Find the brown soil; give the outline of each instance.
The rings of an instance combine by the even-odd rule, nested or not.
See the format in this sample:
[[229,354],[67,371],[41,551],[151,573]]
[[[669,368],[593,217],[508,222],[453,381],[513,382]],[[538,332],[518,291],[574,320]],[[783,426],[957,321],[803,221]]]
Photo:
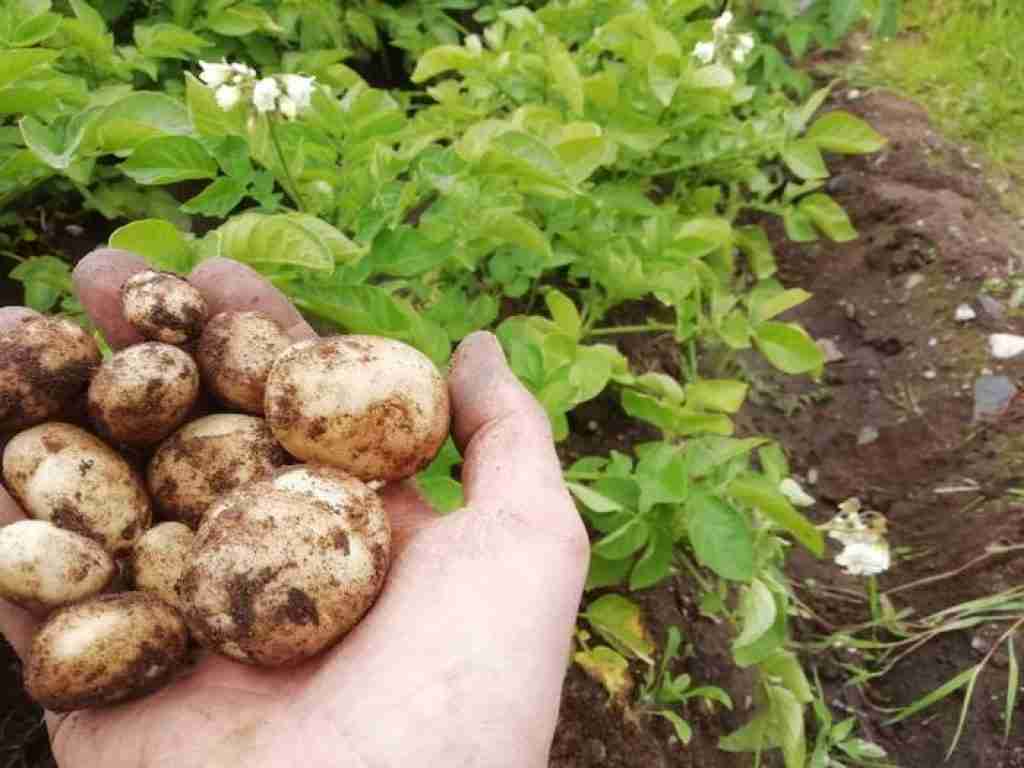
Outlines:
[[[866,158],[833,158],[829,191],[847,208],[862,237],[851,244],[791,244],[771,221],[784,283],[809,289],[815,298],[790,314],[818,338],[830,338],[846,358],[828,366],[822,383],[778,378],[756,358],[744,361],[753,380],[751,402],[737,421],[742,434],[768,434],[782,441],[799,476],[816,469],[818,484],[806,486],[820,502],[810,513],[819,522],[831,517],[838,502],[853,495],[888,516],[896,562],[880,582],[883,590],[958,568],[996,542],[1024,542],[1024,508],[1007,491],[1024,483],[1024,403],[1012,406],[996,419],[974,422],[972,385],[984,369],[1024,381],[1024,358],[1001,363],[988,355],[987,336],[993,332],[1024,332],[1024,320],[1010,311],[998,317],[986,312],[976,300],[984,280],[1024,272],[1024,236],[986,186],[982,172],[932,130],[921,108],[882,92],[852,100],[841,90],[836,105],[862,115],[891,140],[886,151]],[[752,680],[731,666],[728,630],[699,616],[687,581],[680,576],[663,586],[634,595],[644,609],[646,624],[661,643],[669,626],[679,626],[694,650],[675,670],[724,687],[737,703],[737,712],[711,716],[694,707],[685,713],[696,733],[689,747],[678,745],[665,721],[626,713],[577,667],[570,669],[551,758],[552,768],[740,767],[753,764],[751,756],[722,754],[714,747],[719,737],[744,722]],[[954,732],[961,701],[958,695],[906,723],[887,727],[881,707],[904,706],[980,660],[993,627],[975,627],[927,644],[885,676],[858,690],[845,684],[837,653],[805,653],[805,663],[820,672],[836,716],[856,715],[862,736],[886,746],[893,763],[908,768],[940,764]],[[1002,742],[1007,659],[999,654],[977,688],[961,744],[947,764],[952,767],[1023,768],[1024,711],[1018,703],[1010,746]],[[15,660],[0,642],[0,766],[50,766],[37,716],[21,693]],[[799,596],[814,610],[815,619],[796,623],[800,641],[811,642],[823,632],[866,619],[864,604],[825,599],[806,582],[857,591],[863,586],[827,559],[819,561],[796,551],[790,569]],[[922,615],[1023,583],[1024,557],[1009,556],[934,584],[893,595],[893,604]],[[562,447],[565,457],[624,449],[655,434],[625,417],[608,393],[573,414],[573,437]],[[677,372],[677,350],[668,336],[630,337],[620,344],[638,367]],[[953,309],[966,301],[979,313],[974,322],[956,323]],[[977,491],[938,494],[935,489],[967,485],[970,478]],[[857,444],[864,427],[877,429],[876,441]]]

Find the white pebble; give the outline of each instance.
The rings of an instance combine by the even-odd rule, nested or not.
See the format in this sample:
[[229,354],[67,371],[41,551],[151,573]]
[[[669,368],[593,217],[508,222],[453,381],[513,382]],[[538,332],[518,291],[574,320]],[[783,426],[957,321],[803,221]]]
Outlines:
[[999,333],[990,335],[989,340],[991,354],[998,359],[1009,359],[1021,354],[1024,350],[1024,337],[1013,334],[1008,334]]
[[965,322],[973,320],[976,318],[976,313],[970,305],[963,303],[956,307],[955,314],[955,320],[959,322]]

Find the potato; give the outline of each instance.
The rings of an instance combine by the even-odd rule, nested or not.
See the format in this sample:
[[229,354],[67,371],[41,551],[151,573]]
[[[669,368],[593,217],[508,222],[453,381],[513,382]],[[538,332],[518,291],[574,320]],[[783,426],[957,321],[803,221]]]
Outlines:
[[152,342],[132,346],[117,353],[104,362],[90,384],[88,392],[88,413],[100,434],[111,442],[135,447],[155,444],[170,435],[183,421],[196,401],[200,385],[198,368],[190,355],[178,348],[164,343]]
[[204,328],[197,351],[197,358],[204,382],[214,395],[229,407],[262,416],[264,412],[264,391],[267,377],[276,357],[291,344],[290,338],[276,321],[265,313],[253,311],[245,312],[227,311],[214,316]]
[[131,561],[131,571],[135,589],[154,593],[168,604],[174,606],[178,605],[176,586],[179,579],[186,566],[194,536],[193,531],[186,525],[176,522],[166,522],[157,525],[149,530],[136,542]]
[[390,560],[391,528],[379,497],[363,483],[339,470],[323,467],[301,466],[279,470],[273,478],[243,486],[222,499],[209,510],[193,544],[189,564],[178,585],[181,609],[195,638],[206,647],[245,662],[269,666],[283,665],[311,656],[339,641],[369,609],[383,585]]
[[448,435],[450,419],[449,396],[446,381],[431,361],[414,348],[397,341],[369,336],[341,336],[295,343],[277,358],[268,379],[265,396],[266,417],[274,434],[287,451],[301,460],[338,467],[364,480],[392,481],[410,476],[430,463]]
[[93,539],[116,557],[129,553],[152,519],[150,502],[140,479],[125,460],[97,438],[73,425],[57,422],[50,422],[19,433],[7,445],[3,455],[3,476],[9,488],[31,517],[49,521],[60,527]]
[[183,279],[174,274],[148,270],[134,274],[121,287],[123,317],[145,338],[170,344],[183,344],[198,339],[206,320],[208,306],[199,291]]
[[104,590],[112,581],[117,571],[115,562],[101,546],[94,541],[41,520],[23,520],[0,528],[0,596],[37,614],[44,615],[56,608],[83,600]]
[[0,333],[0,432],[27,427],[47,420],[60,413],[64,406],[83,392],[102,358],[95,340],[78,325],[68,320],[39,316],[29,316],[20,321],[16,326]]
[[110,704],[145,694],[162,686],[185,661],[188,637],[186,626],[176,611],[149,593],[130,592],[101,596],[58,611],[40,629],[33,640],[25,675],[25,685],[30,695],[47,710],[65,712]]
[[270,475],[272,471],[290,462],[287,454],[275,440],[264,420],[258,417],[235,414],[215,414],[188,423],[160,445],[150,462],[147,474],[148,488],[166,519],[182,522],[194,529],[209,505],[222,495],[245,483]]

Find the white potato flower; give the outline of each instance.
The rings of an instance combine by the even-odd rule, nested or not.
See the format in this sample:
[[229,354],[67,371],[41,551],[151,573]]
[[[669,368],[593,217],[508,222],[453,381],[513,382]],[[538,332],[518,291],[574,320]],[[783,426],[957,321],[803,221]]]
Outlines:
[[733,20],[733,14],[727,10],[718,17],[713,24],[713,30],[716,35],[720,35],[726,33]]
[[803,507],[812,506],[816,503],[814,498],[805,492],[801,485],[797,481],[792,478],[786,478],[780,482],[778,489],[793,505]]
[[471,34],[466,37],[465,46],[469,52],[475,55],[479,55],[483,49],[481,40],[479,36],[475,34]]
[[283,116],[289,119],[294,119],[297,114],[297,106],[294,100],[286,95],[280,97],[278,101],[278,110]]
[[737,36],[737,44],[738,48],[748,54],[752,51],[755,46],[755,41],[752,35],[745,33]]
[[232,65],[225,63],[221,63],[201,61],[199,63],[201,70],[199,75],[199,79],[208,86],[212,88],[216,88],[228,82],[233,73]]
[[873,541],[853,541],[847,544],[839,555],[835,559],[836,564],[842,567],[847,574],[858,576],[874,576],[888,570],[891,564],[891,560],[888,543],[883,540]]
[[276,107],[277,98],[281,95],[281,91],[277,81],[273,78],[268,77],[260,80],[255,84],[252,97],[254,105],[259,112],[264,113],[273,111]]
[[231,109],[238,104],[241,98],[241,91],[239,87],[232,85],[221,85],[215,89],[215,98],[216,102],[221,109],[226,111]]
[[716,48],[714,42],[706,41],[697,44],[693,51],[693,56],[699,60],[702,64],[709,64],[714,60]]
[[281,75],[288,98],[293,102],[295,107],[299,110],[305,109],[309,107],[315,83],[315,78],[292,74]]

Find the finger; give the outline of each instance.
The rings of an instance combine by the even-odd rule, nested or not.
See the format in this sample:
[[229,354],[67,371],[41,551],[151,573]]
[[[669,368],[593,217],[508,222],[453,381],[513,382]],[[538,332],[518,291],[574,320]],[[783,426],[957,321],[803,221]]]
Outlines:
[[522,386],[509,369],[497,340],[491,333],[470,334],[454,353],[450,384],[454,416],[453,433],[465,457],[462,475],[465,496],[469,505],[494,508],[496,500],[533,524],[553,530],[578,532],[579,516],[565,489],[548,419],[536,399]]
[[266,313],[279,323],[295,341],[317,336],[312,328],[282,293],[251,268],[238,262],[222,258],[215,258],[203,262],[193,270],[188,279],[203,295],[206,300],[210,316],[228,310],[257,310]]
[[387,485],[379,492],[392,526],[392,548],[396,556],[418,532],[436,522],[440,518],[411,481],[404,481]]
[[[22,660],[26,659],[34,632],[38,625],[38,621],[27,612],[3,600],[0,600],[0,632],[7,640]],[[4,489],[0,488],[0,527],[26,518],[21,510]]]
[[40,317],[39,313],[25,307],[15,306],[0,308],[0,332],[16,326],[23,321],[33,317]]
[[109,248],[101,248],[93,251],[78,263],[73,272],[73,281],[78,297],[91,321],[99,328],[112,348],[119,349],[144,341],[143,337],[123,318],[120,291],[125,281],[134,274],[152,268],[140,256],[124,250]]

